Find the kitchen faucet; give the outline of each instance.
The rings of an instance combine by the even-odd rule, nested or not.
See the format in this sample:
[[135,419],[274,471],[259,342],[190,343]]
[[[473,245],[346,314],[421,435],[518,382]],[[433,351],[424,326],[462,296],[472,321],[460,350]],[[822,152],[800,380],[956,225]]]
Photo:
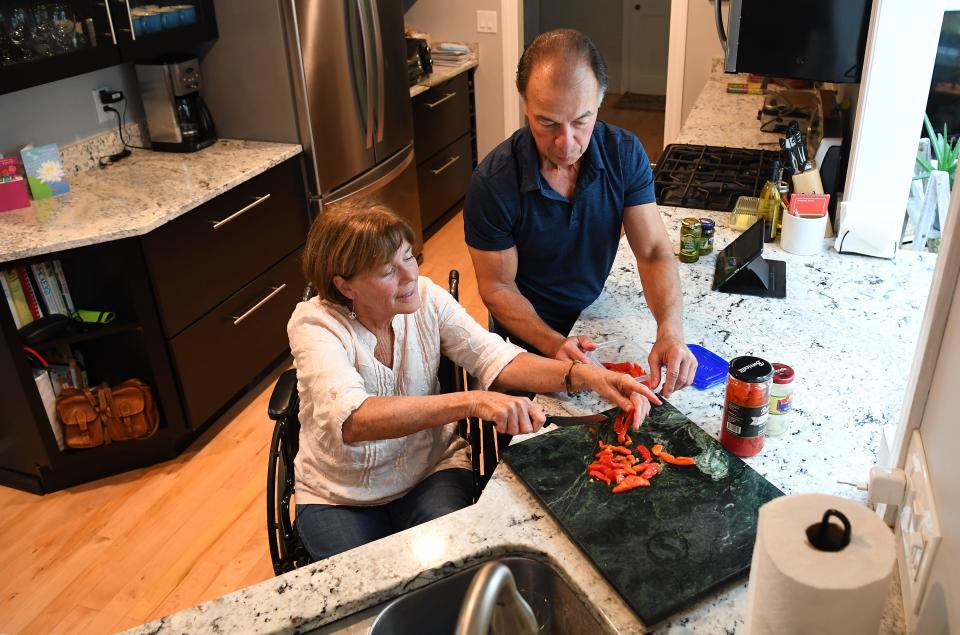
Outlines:
[[502,635],[535,635],[538,631],[538,625],[530,607],[517,590],[514,577],[506,565],[493,561],[483,566],[475,576],[469,587],[457,622],[456,635],[488,635],[492,622],[494,634]]

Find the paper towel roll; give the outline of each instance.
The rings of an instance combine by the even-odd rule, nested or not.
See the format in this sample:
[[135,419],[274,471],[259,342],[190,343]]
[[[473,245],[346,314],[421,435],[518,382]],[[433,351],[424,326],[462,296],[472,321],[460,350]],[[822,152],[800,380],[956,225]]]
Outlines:
[[[748,588],[747,633],[753,635],[817,634],[874,635],[878,632],[895,563],[893,532],[873,512],[858,503],[837,497],[818,494],[806,494],[777,498],[763,505],[760,510]],[[827,509],[835,509],[847,516],[851,527],[851,542],[840,551],[821,551],[811,545],[805,532],[809,526],[820,522]]]

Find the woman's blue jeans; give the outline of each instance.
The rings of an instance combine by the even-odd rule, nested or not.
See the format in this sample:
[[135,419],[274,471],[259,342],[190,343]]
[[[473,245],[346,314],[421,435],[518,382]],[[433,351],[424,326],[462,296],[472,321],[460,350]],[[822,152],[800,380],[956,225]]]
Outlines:
[[383,505],[371,506],[350,506],[319,504],[296,505],[296,528],[305,547],[313,560],[320,560],[439,517],[472,504],[473,476],[470,470],[456,468],[434,472],[403,497]]

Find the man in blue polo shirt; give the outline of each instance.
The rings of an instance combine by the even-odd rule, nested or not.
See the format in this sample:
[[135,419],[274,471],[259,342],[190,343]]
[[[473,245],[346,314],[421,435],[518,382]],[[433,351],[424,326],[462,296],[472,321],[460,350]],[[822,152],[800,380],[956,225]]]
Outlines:
[[676,258],[656,205],[652,172],[645,151],[636,135],[596,120],[607,82],[606,67],[597,49],[587,36],[573,30],[558,30],[539,35],[525,51],[518,66],[517,83],[529,124],[496,147],[482,162],[473,175],[464,206],[465,237],[476,270],[481,297],[491,313],[496,330],[524,347],[561,360],[587,361],[584,352],[596,348],[587,336],[568,336],[581,311],[597,298],[612,267],[622,227],[636,258],[644,295],[658,326],[657,340],[648,358],[653,389],[660,386],[662,369],[667,371],[661,392],[665,396],[692,383],[697,363],[683,341],[682,304]]

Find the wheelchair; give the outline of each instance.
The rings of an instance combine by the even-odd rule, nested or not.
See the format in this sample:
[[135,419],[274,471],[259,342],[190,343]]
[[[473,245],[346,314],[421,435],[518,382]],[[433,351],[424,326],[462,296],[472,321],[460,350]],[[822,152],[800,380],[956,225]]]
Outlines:
[[[268,405],[268,415],[274,425],[268,457],[266,493],[268,544],[275,576],[303,566],[312,561],[295,528],[295,511],[291,505],[295,487],[294,463],[299,447],[300,424],[298,419],[299,401],[295,368],[282,373],[274,386]],[[458,422],[458,433],[470,443],[473,478],[473,503],[477,501],[500,459],[500,448],[508,446],[511,436],[498,433],[491,422],[464,419]],[[443,393],[466,390],[470,379],[464,370],[442,355],[438,372],[438,379]],[[450,294],[459,302],[459,271],[451,270],[448,281]],[[312,295],[309,287],[303,299]]]

